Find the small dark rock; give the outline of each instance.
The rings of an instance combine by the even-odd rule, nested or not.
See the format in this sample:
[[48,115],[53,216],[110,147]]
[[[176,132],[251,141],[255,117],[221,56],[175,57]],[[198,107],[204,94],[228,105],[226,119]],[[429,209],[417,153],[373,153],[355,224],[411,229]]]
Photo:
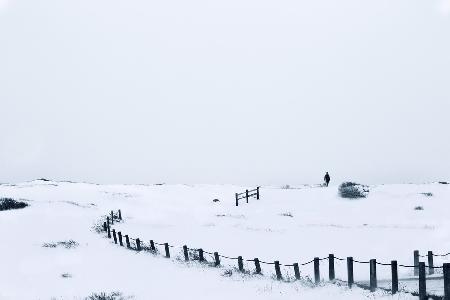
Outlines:
[[413,209],[416,210],[423,210],[425,209],[421,206],[417,206]]
[[220,202],[220,200],[218,199],[213,199],[213,202]]

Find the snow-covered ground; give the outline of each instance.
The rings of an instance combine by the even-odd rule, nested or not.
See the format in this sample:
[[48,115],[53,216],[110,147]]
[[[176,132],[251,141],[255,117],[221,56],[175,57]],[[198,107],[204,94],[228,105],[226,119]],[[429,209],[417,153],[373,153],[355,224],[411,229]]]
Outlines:
[[[30,206],[24,209],[0,212],[0,299],[83,299],[93,293],[120,291],[124,296],[131,296],[135,299],[271,299],[364,299],[369,296],[378,299],[416,299],[407,292],[392,296],[382,291],[373,294],[358,288],[350,290],[345,287],[327,283],[328,267],[326,260],[321,263],[321,273],[324,283],[319,287],[311,287],[306,280],[295,282],[279,282],[273,279],[273,265],[263,265],[264,276],[242,275],[234,271],[230,277],[224,274],[238,264],[234,261],[222,260],[224,267],[216,268],[177,260],[178,250],[170,260],[144,252],[130,251],[113,244],[104,234],[95,232],[92,227],[111,210],[121,209],[125,221],[114,225],[116,229],[135,238],[139,236],[146,244],[151,239],[161,243],[198,248],[232,257],[242,256],[246,259],[258,258],[270,262],[277,260],[284,264],[308,262],[315,257],[325,257],[332,253],[341,258],[352,256],[358,260],[365,261],[374,258],[383,263],[396,259],[400,264],[413,264],[413,249],[425,254],[429,249],[439,254],[450,252],[450,219],[448,213],[450,206],[450,186],[436,183],[371,186],[367,199],[352,200],[339,198],[336,185],[326,188],[309,186],[287,189],[275,187],[261,187],[261,200],[252,199],[236,208],[233,193],[243,191],[246,187],[226,185],[102,185],[79,183],[34,181],[25,183],[0,185],[0,196],[27,200]],[[369,277],[369,266],[355,264],[355,281],[367,281]],[[336,261],[336,278],[346,280],[346,262]],[[62,244],[55,247],[42,247],[46,243],[56,243],[71,240],[76,241],[79,246],[67,249]],[[390,280],[390,268],[378,266],[378,279]],[[431,291],[442,295],[442,280],[428,282]],[[312,264],[299,268],[303,278],[312,277],[313,268]],[[400,278],[413,278],[412,269],[399,268]],[[292,268],[283,267],[282,271],[285,278],[293,277]],[[406,289],[416,289],[416,281],[401,283]],[[450,262],[449,258],[435,258],[435,265]],[[245,262],[246,269],[253,270],[253,263]],[[424,210],[414,210],[421,205]]]

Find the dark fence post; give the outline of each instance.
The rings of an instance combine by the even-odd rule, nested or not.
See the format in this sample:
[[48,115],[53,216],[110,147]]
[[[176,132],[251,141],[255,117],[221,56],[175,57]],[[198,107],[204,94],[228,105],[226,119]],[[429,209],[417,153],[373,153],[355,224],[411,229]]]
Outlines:
[[352,288],[354,282],[353,267],[353,257],[347,257],[347,262],[348,280],[348,287],[351,288]]
[[119,242],[120,246],[123,246],[122,235],[121,231],[120,233],[119,231],[118,234]]
[[444,285],[444,300],[450,300],[450,263],[444,263],[443,266]]
[[118,216],[119,220],[122,220],[121,210],[119,208],[118,212]]
[[218,252],[214,252],[215,266],[217,266],[215,267],[220,266],[220,258]]
[[398,291],[398,268],[397,261],[393,260],[394,261],[391,261],[392,282],[392,294],[396,294]]
[[111,224],[114,224],[114,215],[112,209],[111,212]]
[[156,252],[156,248],[153,240],[150,240],[150,247],[151,251]]
[[111,233],[109,225],[107,231],[108,238],[111,238]]
[[238,199],[239,201],[238,197],[238,193],[235,194],[236,200],[236,206],[238,206]]
[[130,244],[129,237],[128,235],[125,235],[125,237],[127,248],[131,248]]
[[293,265],[294,269],[295,277],[297,280],[300,280],[300,274],[299,267],[298,263],[294,263]]
[[415,250],[413,256],[414,254],[414,276],[417,276],[419,273],[419,268],[418,270],[419,262],[419,251],[417,250]]
[[335,279],[335,271],[334,258],[334,254],[329,254],[328,261],[329,259],[329,280],[332,281]]
[[117,238],[116,233],[114,228],[112,231],[114,242],[116,245],[117,243]]
[[420,262],[419,265],[419,300],[427,300],[428,298],[426,295],[426,273],[425,264],[424,262]]
[[320,260],[317,256],[315,259],[314,257],[314,271],[315,279],[315,283],[318,284],[320,283]]
[[140,239],[138,238],[136,238],[136,243],[137,251],[141,251]]
[[188,248],[185,244],[183,247],[183,251],[185,259],[185,261],[189,261],[189,257]]
[[377,286],[377,282],[376,267],[376,261],[375,259],[371,259],[370,262],[370,291],[373,292],[376,290]]
[[167,243],[164,244],[165,248],[166,258],[170,258],[170,255],[169,244]]
[[108,215],[107,220],[107,225],[109,228],[110,222],[109,216]]
[[433,275],[434,273],[434,266],[433,253],[432,251],[428,251],[428,261],[429,271],[429,275]]
[[103,224],[103,228],[106,233],[107,230],[107,225],[105,221]]
[[261,272],[260,262],[258,258],[256,258],[254,259],[255,265],[255,272],[258,274],[262,273]]
[[281,270],[280,269],[280,265],[279,261],[276,261],[274,262],[276,274],[277,280],[281,280],[282,278]]
[[248,204],[249,195],[248,188],[246,191],[246,201]]
[[261,187],[257,187],[257,200],[261,199],[260,198],[259,189]]
[[242,256],[238,256],[238,265],[239,271],[243,272],[244,270],[243,264],[243,260]]
[[199,248],[201,249],[198,249],[199,257],[199,261],[202,262],[204,261],[204,253],[203,249]]

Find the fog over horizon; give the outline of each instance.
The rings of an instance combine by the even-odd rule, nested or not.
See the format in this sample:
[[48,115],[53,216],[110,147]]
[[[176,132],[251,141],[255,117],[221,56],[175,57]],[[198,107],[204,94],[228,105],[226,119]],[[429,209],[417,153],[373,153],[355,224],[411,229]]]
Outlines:
[[71,0],[0,0],[0,178],[0,182],[18,182],[41,178],[101,183],[228,183],[248,185],[271,185],[321,183],[326,170],[330,172],[332,185],[348,180],[369,184],[450,181],[450,0],[385,0],[375,1],[341,0],[296,1],[240,0],[217,1]]

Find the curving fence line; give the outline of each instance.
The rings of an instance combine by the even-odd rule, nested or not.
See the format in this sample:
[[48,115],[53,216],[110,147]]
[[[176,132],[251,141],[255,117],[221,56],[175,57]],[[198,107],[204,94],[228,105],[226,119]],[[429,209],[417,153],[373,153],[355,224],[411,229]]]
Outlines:
[[[361,261],[357,260],[352,257],[343,258],[337,257],[333,254],[322,258],[317,257],[303,263],[284,264],[279,261],[269,262],[261,260],[257,258],[244,260],[242,256],[234,257],[222,255],[217,252],[210,252],[200,248],[190,248],[185,245],[181,246],[170,245],[169,243],[161,243],[151,240],[147,243],[138,238],[134,238],[116,231],[112,226],[115,223],[123,221],[121,210],[116,211],[118,212],[111,211],[103,225],[103,230],[106,232],[109,239],[113,239],[114,243],[132,250],[139,251],[149,251],[155,254],[160,253],[156,246],[160,246],[164,247],[164,255],[167,259],[171,257],[170,248],[180,248],[185,261],[195,260],[204,263],[208,261],[205,258],[205,254],[211,255],[213,259],[212,265],[216,267],[221,266],[221,260],[225,259],[233,261],[237,261],[237,267],[240,272],[245,272],[244,267],[244,262],[250,262],[254,264],[254,274],[262,274],[261,265],[270,265],[274,266],[275,275],[277,280],[283,280],[283,276],[281,270],[281,266],[293,269],[296,281],[301,279],[299,266],[304,266],[313,264],[314,274],[314,282],[317,286],[321,282],[320,271],[320,261],[328,261],[328,273],[330,282],[337,282],[344,283],[350,288],[355,286],[375,292],[378,288],[396,294],[399,290],[399,283],[398,268],[407,268],[414,269],[414,275],[419,276],[411,280],[418,280],[419,286],[418,292],[408,292],[411,294],[419,297],[420,300],[432,299],[441,300],[450,300],[450,263],[445,263],[441,266],[434,266],[434,257],[445,257],[450,256],[450,253],[442,254],[435,254],[431,251],[428,251],[427,255],[420,255],[418,250],[414,251],[414,265],[399,264],[396,260],[386,263],[378,262],[375,258],[368,261]],[[440,269],[443,273],[444,289],[444,296],[435,295],[427,293],[426,282],[427,278],[426,273],[427,268],[429,275],[433,275],[436,269]],[[354,264],[368,264],[370,268],[369,280],[368,284],[355,283],[353,269]],[[384,288],[378,287],[377,274],[377,266],[389,266],[391,269],[391,283],[390,288]],[[335,261],[346,261],[347,269],[347,281],[336,279],[335,272]],[[428,259],[428,265],[418,260],[425,257]]]

